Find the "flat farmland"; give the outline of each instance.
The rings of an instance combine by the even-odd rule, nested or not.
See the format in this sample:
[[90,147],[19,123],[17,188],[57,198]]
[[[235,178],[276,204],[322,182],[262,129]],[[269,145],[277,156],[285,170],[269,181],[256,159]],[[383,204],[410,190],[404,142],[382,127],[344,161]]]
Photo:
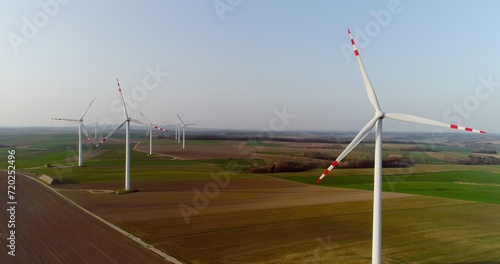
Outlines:
[[[215,141],[211,144],[201,144],[196,141],[187,141],[186,147],[187,151],[182,149],[182,143],[168,142],[169,143],[162,142],[158,144],[153,143],[153,152],[156,153],[173,156],[179,159],[184,160],[188,159],[192,160],[201,159],[226,159],[233,158],[238,159],[243,158],[247,158],[249,154],[248,148],[246,147],[244,142],[236,141]],[[136,150],[149,151],[149,142],[142,142],[136,146]]]
[[[305,143],[283,142],[277,142],[267,141],[261,142],[251,141],[229,140],[211,141],[204,141],[194,140],[192,141],[187,141],[186,146],[187,150],[182,150],[182,143],[178,144],[173,141],[162,141],[153,143],[153,153],[172,156],[182,160],[213,159],[270,159],[274,160],[278,159],[293,158],[297,157],[302,160],[309,160],[303,156],[304,151],[320,151],[324,152],[329,151],[326,147],[332,144],[322,143],[317,143],[313,144],[314,147],[308,148]],[[145,152],[149,152],[149,142],[143,141],[136,145],[135,149]],[[336,151],[340,153],[341,149]]]
[[[303,153],[313,152],[336,156],[346,144],[272,141],[216,140],[188,140],[186,150],[182,150],[182,145],[169,140],[154,140],[152,156],[147,155],[149,142],[135,139],[132,145],[135,149],[131,154],[131,188],[139,191],[123,195],[114,195],[115,190],[123,188],[124,159],[123,140],[119,138],[109,142],[98,151],[91,148],[85,148],[84,167],[75,167],[75,152],[57,142],[57,138],[43,137],[47,142],[27,142],[19,151],[18,157],[32,174],[46,174],[65,182],[54,187],[65,196],[168,254],[186,263],[369,263],[371,258],[372,200],[373,168],[342,168],[334,170],[319,186],[313,183],[324,170],[323,166],[303,171],[260,174],[248,172],[255,166],[269,166],[283,161],[328,163],[332,160],[310,158]],[[500,263],[500,207],[497,202],[500,195],[500,166],[471,166],[446,163],[447,161],[469,156],[472,148],[463,149],[454,145],[441,145],[434,151],[408,151],[415,145],[410,143],[389,143],[387,155],[413,156],[423,163],[406,167],[384,168],[383,233],[383,263]],[[363,143],[348,157],[353,160],[369,159],[373,154],[371,143]],[[42,166],[48,161],[55,166]]]
[[[245,179],[229,179],[226,186],[208,190],[215,180],[185,180],[136,182],[133,186],[141,191],[127,195],[95,194],[80,190],[70,190],[62,191],[66,196],[162,250],[187,263],[366,263],[370,261],[371,247],[372,191],[331,188],[307,185],[273,178]],[[383,263],[475,263],[480,260],[486,263],[500,259],[500,206],[474,202],[391,193],[384,193],[383,248]],[[91,189],[114,188],[110,182],[80,186]]]
[[[0,197],[2,212],[0,219],[1,246],[0,257],[1,263],[90,263],[169,263],[165,260],[73,206],[40,184],[19,174],[16,178],[16,199],[17,203],[15,214],[15,229],[7,229],[8,216],[6,213],[7,195],[4,191]],[[16,246],[15,256],[8,255],[6,245],[8,234],[11,230],[15,230]],[[0,186],[1,190],[7,190],[7,172],[0,171]],[[124,254],[124,252],[133,252],[133,254]]]

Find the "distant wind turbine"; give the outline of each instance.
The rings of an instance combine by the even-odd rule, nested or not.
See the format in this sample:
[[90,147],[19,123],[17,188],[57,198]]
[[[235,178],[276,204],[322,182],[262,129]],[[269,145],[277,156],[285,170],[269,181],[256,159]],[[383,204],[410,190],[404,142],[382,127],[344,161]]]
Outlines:
[[89,124],[90,125],[94,125],[94,139],[97,139],[97,132],[98,128],[100,130],[98,123],[99,118],[97,116],[96,122]]
[[104,138],[96,145],[96,149],[98,147],[108,139],[119,129],[124,125],[126,129],[125,133],[126,133],[126,146],[125,169],[125,190],[128,191],[130,190],[130,123],[131,121],[135,123],[147,126],[147,124],[129,117],[125,103],[120,85],[117,78],[117,83],[119,90],[120,98],[122,103],[125,120],[123,121]]
[[361,73],[363,79],[366,92],[371,103],[375,110],[375,115],[356,136],[346,148],[324,172],[317,181],[318,183],[353,149],[367,136],[374,126],[376,127],[375,155],[374,170],[374,192],[373,217],[372,252],[372,263],[381,263],[381,245],[382,203],[381,199],[382,191],[382,120],[385,118],[414,123],[423,124],[477,133],[486,134],[485,131],[460,126],[453,124],[449,124],[424,118],[406,114],[396,113],[383,113],[380,107],[374,90],[366,72],[353,38],[349,29],[348,32]]
[[188,126],[193,126],[198,124],[187,124],[183,122],[183,121],[178,114],[176,114],[181,124],[182,130],[182,134],[183,150],[187,149],[185,147],[185,127]]
[[[182,128],[181,128],[182,126],[181,121],[178,121],[176,125],[176,137],[177,143],[181,143],[181,138]],[[179,119],[181,118],[178,115]]]
[[152,128],[154,128],[162,131],[167,132],[167,130],[157,126],[157,125],[154,124],[165,123],[165,121],[157,123],[151,123],[151,121],[149,121],[143,113],[139,111],[144,118],[149,124],[148,129],[148,133],[147,131],[146,137],[146,139],[149,133],[150,140],[150,144],[149,155],[152,155],[152,147],[153,135]]
[[81,116],[79,119],[75,119],[55,118],[51,118],[54,120],[70,121],[79,123],[78,128],[78,147],[79,153],[78,162],[78,166],[83,166],[82,149],[82,136],[81,131],[83,130],[86,136],[86,138],[89,144],[91,144],[92,143],[85,129],[85,127],[83,123],[83,119],[86,114],[91,106],[95,99],[94,97],[86,110]]

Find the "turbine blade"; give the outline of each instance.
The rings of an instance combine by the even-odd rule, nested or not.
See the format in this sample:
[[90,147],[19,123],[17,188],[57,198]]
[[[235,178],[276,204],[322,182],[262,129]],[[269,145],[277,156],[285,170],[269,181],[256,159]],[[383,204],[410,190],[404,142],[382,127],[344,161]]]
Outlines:
[[157,126],[155,125],[153,125],[154,128],[165,132],[167,132],[169,131],[165,129]]
[[118,86],[121,99],[124,112],[125,116],[128,119],[129,118],[126,107],[124,99],[120,85],[118,78],[117,80],[117,84]]
[[140,113],[144,118],[150,125],[153,125],[145,116],[141,111],[139,111]]
[[180,116],[176,113],[177,116],[181,123],[184,125],[184,123]]
[[104,138],[96,145],[96,149],[98,147],[108,139],[119,129],[127,122],[128,122],[128,118],[127,120],[125,120],[121,123],[113,130]]
[[76,122],[81,121],[76,119],[71,119],[59,118],[51,118],[54,120],[69,121]]
[[83,123],[84,122],[80,122],[81,127],[84,133],[89,144],[93,144],[92,143],[87,132]]
[[318,179],[315,183],[319,183],[332,169],[336,167],[338,163],[362,141],[369,133],[374,126],[376,122],[381,117],[377,115],[367,123],[346,148],[332,163],[323,173]]
[[99,124],[99,116],[98,116],[95,123],[96,128],[101,132],[101,130]]
[[147,139],[150,131],[150,127],[149,129],[148,127],[147,132],[144,139],[145,141]]
[[381,111],[375,92],[373,88],[370,80],[367,74],[361,59],[358,51],[356,47],[355,42],[351,34],[350,30],[348,30],[348,32],[357,61],[360,69],[367,94],[370,101],[376,111]]
[[128,119],[131,121],[137,124],[149,127],[151,125],[149,124],[148,124],[142,121],[135,119]]
[[423,124],[453,129],[458,130],[483,134],[487,133],[484,131],[471,128],[467,127],[460,126],[453,124],[446,123],[420,117],[407,114],[397,113],[386,113],[385,116],[387,118],[402,121],[414,123]]
[[96,98],[93,98],[85,112],[83,113],[79,120],[79,121],[83,121],[83,117],[85,116],[92,104],[95,99]]

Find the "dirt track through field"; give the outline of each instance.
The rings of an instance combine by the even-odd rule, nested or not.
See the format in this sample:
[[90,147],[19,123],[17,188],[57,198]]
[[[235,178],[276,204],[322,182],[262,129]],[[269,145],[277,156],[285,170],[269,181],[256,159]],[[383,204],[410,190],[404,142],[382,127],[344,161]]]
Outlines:
[[[0,217],[0,257],[1,263],[82,263],[169,263],[145,248],[71,205],[39,183],[18,174],[16,180],[16,198],[17,204],[15,214],[15,225],[16,247],[15,256],[8,255],[6,246],[8,229],[7,224],[8,220],[6,212],[7,196],[6,192],[1,192],[0,199],[1,212]],[[7,190],[7,173],[3,171],[0,174],[0,190]]]

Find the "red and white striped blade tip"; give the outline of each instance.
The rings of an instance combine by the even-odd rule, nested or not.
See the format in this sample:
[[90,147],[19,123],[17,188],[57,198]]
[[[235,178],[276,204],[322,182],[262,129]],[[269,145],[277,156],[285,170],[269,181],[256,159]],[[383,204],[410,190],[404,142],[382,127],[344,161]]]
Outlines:
[[355,41],[352,36],[350,30],[348,30],[348,32],[351,42],[352,47],[353,45],[353,51],[356,57],[360,56],[359,55],[359,52],[355,44]]
[[487,134],[487,132],[482,130],[473,129],[473,128],[459,126],[454,124],[450,124],[450,128],[452,129],[461,130],[469,132],[471,132],[483,134]]
[[156,126],[153,127],[156,129],[158,129],[165,132],[169,132],[168,131],[160,127]]
[[98,147],[107,140],[105,138],[99,142],[96,146],[97,147]]
[[331,165],[325,170],[321,176],[317,179],[316,183],[319,183],[330,171],[338,165],[338,161],[336,160],[334,161],[333,161]]

